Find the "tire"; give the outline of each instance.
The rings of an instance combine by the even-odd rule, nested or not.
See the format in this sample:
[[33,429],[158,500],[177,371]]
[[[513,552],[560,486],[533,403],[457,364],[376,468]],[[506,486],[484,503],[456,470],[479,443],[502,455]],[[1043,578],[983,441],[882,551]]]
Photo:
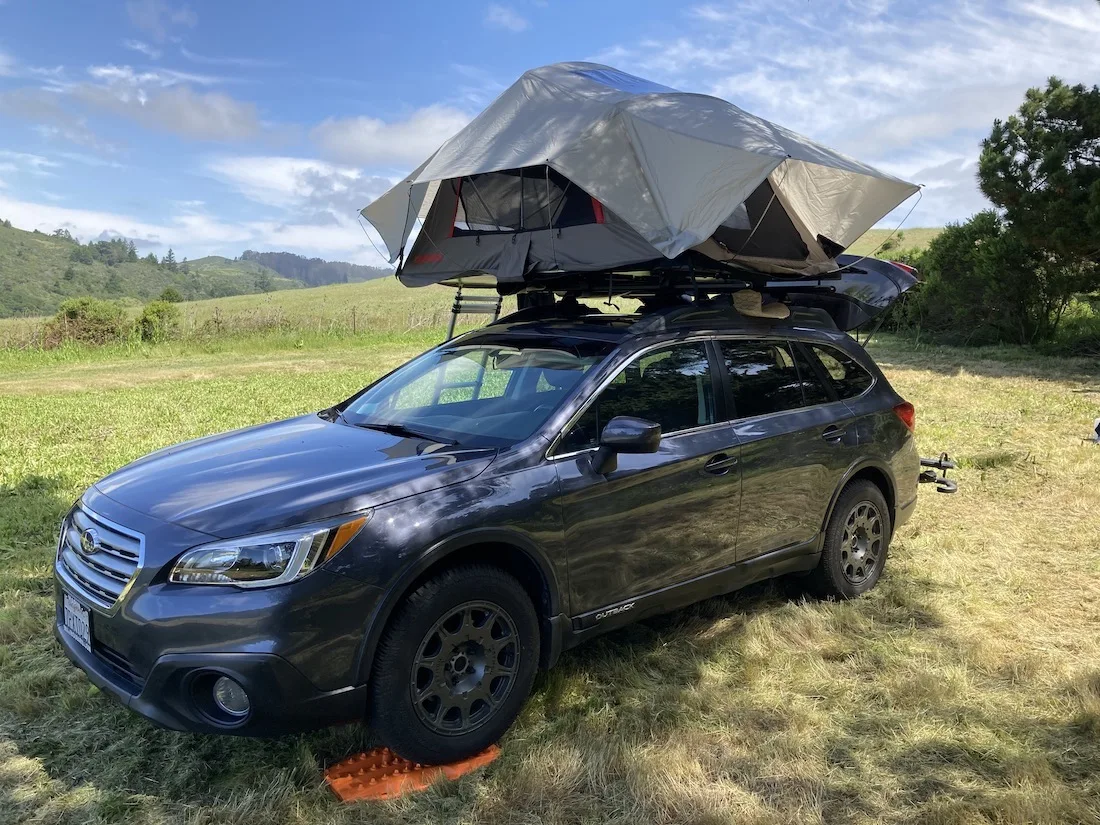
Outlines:
[[497,741],[515,721],[532,687],[539,659],[539,619],[525,590],[514,577],[495,567],[475,564],[445,571],[418,587],[397,610],[380,643],[373,669],[369,723],[385,745],[408,760],[425,764],[445,763],[473,756]]
[[881,489],[869,480],[855,480],[844,487],[836,503],[825,530],[823,550],[819,564],[810,574],[809,585],[820,597],[832,599],[850,599],[866,593],[876,585],[884,568],[892,532],[891,515]]

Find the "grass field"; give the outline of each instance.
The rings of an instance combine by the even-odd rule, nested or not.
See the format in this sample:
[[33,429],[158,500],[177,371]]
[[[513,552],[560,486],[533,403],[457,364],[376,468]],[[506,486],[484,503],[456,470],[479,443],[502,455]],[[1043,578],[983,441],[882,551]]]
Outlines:
[[199,435],[321,408],[439,339],[438,323],[412,328],[392,320],[424,309],[417,303],[387,311],[390,325],[354,339],[303,338],[299,346],[271,347],[267,338],[87,351],[10,353],[0,359],[0,781],[0,823],[376,823],[419,822],[677,823],[908,822],[1084,823],[1100,821],[1100,513],[1097,503],[1100,447],[1082,440],[1100,409],[1100,364],[1038,357],[1019,350],[912,349],[896,340],[874,348],[893,384],[918,407],[918,437],[925,454],[947,448],[962,462],[958,496],[922,492],[918,514],[897,535],[885,578],[872,595],[846,604],[812,602],[791,581],[763,585],[629,628],[567,653],[554,671],[541,675],[521,720],[503,742],[504,757],[481,773],[398,803],[340,806],[321,784],[322,767],[369,744],[369,734],[355,726],[265,742],[194,736],[157,730],[95,691],[52,641],[51,562],[57,524],[66,507],[96,478],[156,447]]
[[[894,234],[892,230],[884,229],[872,229],[866,233],[847,250],[850,254],[861,255],[875,255],[882,243],[893,234],[899,250],[908,250],[913,249],[924,250],[932,240],[942,232],[942,228],[913,227],[915,228],[904,228],[898,233]],[[888,258],[889,254],[883,253],[880,257]]]

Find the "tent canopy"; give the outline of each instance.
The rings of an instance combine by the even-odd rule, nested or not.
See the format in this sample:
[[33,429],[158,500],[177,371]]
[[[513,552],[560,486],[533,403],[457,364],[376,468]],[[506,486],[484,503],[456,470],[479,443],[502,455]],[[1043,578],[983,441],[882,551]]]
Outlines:
[[[762,272],[811,275],[835,269],[834,257],[919,188],[820,145],[715,97],[685,93],[594,63],[560,63],[529,71],[400,183],[361,211],[380,234],[393,262],[402,259],[399,275],[408,285],[421,285],[473,274],[493,276],[499,282],[522,281],[533,273],[600,270],[677,257],[689,249]],[[411,251],[405,247],[418,221],[423,224]]]

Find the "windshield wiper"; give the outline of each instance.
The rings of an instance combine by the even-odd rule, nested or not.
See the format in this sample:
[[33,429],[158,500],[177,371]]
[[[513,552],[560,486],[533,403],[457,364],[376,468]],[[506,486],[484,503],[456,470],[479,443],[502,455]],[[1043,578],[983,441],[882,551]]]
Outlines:
[[366,421],[353,423],[353,426],[375,430],[402,437],[428,440],[453,446],[457,445],[457,441],[452,440],[419,431],[399,423]]

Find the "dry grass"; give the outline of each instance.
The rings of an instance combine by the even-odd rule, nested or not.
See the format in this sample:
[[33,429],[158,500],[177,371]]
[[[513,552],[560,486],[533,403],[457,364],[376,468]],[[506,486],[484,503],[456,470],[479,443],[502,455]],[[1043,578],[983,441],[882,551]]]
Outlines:
[[56,520],[81,487],[123,462],[169,441],[322,406],[355,388],[405,354],[396,342],[383,351],[346,346],[315,352],[268,353],[260,370],[238,355],[173,354],[172,358],[85,364],[74,382],[71,363],[0,376],[0,729],[0,822],[206,823],[501,822],[536,823],[1088,823],[1100,820],[1100,501],[1100,447],[1082,440],[1100,409],[1100,364],[1039,358],[1017,351],[908,350],[894,342],[876,352],[894,384],[918,408],[919,436],[925,454],[948,448],[962,463],[958,496],[922,492],[918,514],[897,535],[885,579],[871,595],[845,604],[803,599],[795,581],[764,585],[620,631],[565,655],[556,670],[542,676],[498,763],[478,774],[397,803],[341,807],[319,785],[321,767],[364,745],[364,733],[354,727],[262,743],[159,732],[93,691],[48,637],[53,612],[48,566]]

